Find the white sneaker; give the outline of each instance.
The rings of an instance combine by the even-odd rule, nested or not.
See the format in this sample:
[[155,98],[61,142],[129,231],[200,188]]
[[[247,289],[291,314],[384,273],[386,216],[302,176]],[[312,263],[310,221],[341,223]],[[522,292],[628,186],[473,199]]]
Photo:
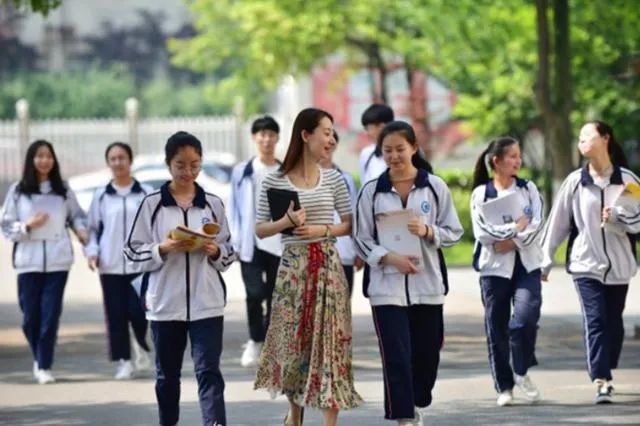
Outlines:
[[534,402],[540,400],[540,393],[539,391],[528,375],[520,376],[514,373],[514,379],[515,383],[519,388],[525,395],[529,400]]
[[423,416],[422,409],[418,407],[415,407],[414,412],[415,413],[414,418],[413,426],[422,426],[424,425],[423,420]]
[[37,379],[38,377],[38,365],[37,361],[34,361],[33,364],[33,370],[32,370],[34,378]]
[[512,390],[507,390],[505,391],[504,391],[499,394],[496,402],[497,406],[509,406],[513,404],[513,394]]
[[47,370],[39,369],[36,374],[36,378],[39,384],[44,384],[55,383],[55,379],[51,372],[51,370]]
[[261,352],[262,347],[262,343],[255,342],[250,339],[244,346],[243,344],[244,350],[240,362],[242,367],[251,367],[256,366]]
[[608,380],[610,381],[607,381],[607,386],[609,390],[610,395],[613,396],[615,390],[614,385],[612,380]]
[[593,383],[597,386],[596,395],[594,402],[596,404],[607,404],[613,402],[612,395],[613,387],[609,386],[609,382],[604,379],[595,379]]
[[133,374],[134,370],[131,361],[122,359],[118,360],[118,365],[116,373],[114,377],[117,380],[129,380],[133,378]]
[[148,352],[143,349],[135,342],[133,345],[135,357],[134,364],[136,371],[146,371],[151,370],[152,364],[151,358]]

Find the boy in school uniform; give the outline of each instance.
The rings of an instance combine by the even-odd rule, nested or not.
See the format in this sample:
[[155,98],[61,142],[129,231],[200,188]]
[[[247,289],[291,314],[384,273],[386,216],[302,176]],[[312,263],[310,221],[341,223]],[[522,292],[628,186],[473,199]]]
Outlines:
[[[281,163],[275,156],[275,149],[279,139],[280,128],[277,122],[270,116],[262,116],[252,123],[252,139],[256,147],[257,155],[235,166],[232,173],[230,203],[228,207],[228,219],[234,248],[239,255],[242,275],[246,292],[246,305],[250,339],[244,346],[241,362],[242,367],[256,366],[268,328],[271,309],[271,300],[282,249],[279,234],[266,238],[260,239],[255,236],[256,212],[257,198],[259,194],[262,181],[267,174],[277,171]],[[263,307],[263,302],[266,302],[266,313]]]
[[386,124],[394,120],[394,115],[393,111],[389,106],[381,104],[371,104],[363,113],[361,117],[361,122],[371,143],[361,151],[359,159],[360,184],[363,185],[369,181],[376,178],[388,168],[384,161],[381,150],[377,145],[379,135]]

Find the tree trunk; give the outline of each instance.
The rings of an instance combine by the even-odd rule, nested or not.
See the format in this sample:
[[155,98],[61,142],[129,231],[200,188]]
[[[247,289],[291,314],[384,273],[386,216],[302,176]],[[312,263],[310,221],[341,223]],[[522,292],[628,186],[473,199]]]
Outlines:
[[554,161],[554,179],[564,179],[574,168],[572,151],[574,148],[570,116],[573,104],[572,97],[572,76],[571,63],[570,40],[569,9],[568,0],[553,0],[554,32],[555,43],[554,47],[555,85],[553,92],[557,95],[553,101],[556,121],[552,141],[555,148],[553,157]]
[[382,56],[380,47],[377,42],[372,42],[366,53],[368,57],[370,72],[372,77],[371,86],[371,92],[373,103],[379,103],[388,104],[386,85],[386,77],[387,75],[386,64]]
[[433,151],[431,133],[427,105],[426,82],[426,75],[421,71],[416,69],[405,61],[406,73],[409,90],[409,106],[408,110],[418,143],[428,160],[432,159]]
[[[548,0],[536,0],[536,13],[538,41],[538,73],[535,88],[536,102],[544,123],[545,151],[552,157],[548,160],[552,170],[553,186],[557,189],[559,185],[574,168],[571,152],[572,142],[572,135],[569,115],[571,110],[572,100],[570,56],[569,43],[569,12],[567,0],[553,0],[554,22],[554,76],[553,93],[558,93],[554,99],[551,95],[552,91],[550,77],[551,68],[550,63],[551,50],[549,46],[548,5]],[[546,191],[547,199],[551,199],[549,186]]]

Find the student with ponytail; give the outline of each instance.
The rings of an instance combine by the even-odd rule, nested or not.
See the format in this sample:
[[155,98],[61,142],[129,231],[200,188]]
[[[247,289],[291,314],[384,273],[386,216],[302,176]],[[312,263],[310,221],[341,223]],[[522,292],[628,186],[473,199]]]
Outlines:
[[[456,244],[464,234],[448,188],[442,179],[428,172],[430,166],[419,154],[415,134],[410,124],[400,121],[386,124],[379,137],[378,143],[388,169],[377,178],[366,183],[361,190],[357,200],[354,233],[357,251],[370,267],[370,280],[363,290],[372,305],[373,319],[379,343],[383,370],[385,419],[395,421],[400,425],[422,424],[422,411],[432,403],[432,392],[437,375],[443,338],[443,305],[448,289],[447,271],[441,249]],[[376,218],[382,214],[405,209],[411,210],[413,218],[408,221],[407,230],[420,238],[421,256],[417,259],[391,251],[380,243]]]
[[542,279],[547,281],[557,247],[568,237],[566,269],[572,275],[580,301],[584,318],[587,365],[590,378],[596,386],[595,403],[607,403],[612,401],[613,386],[611,370],[617,368],[623,342],[624,332],[622,315],[630,280],[636,273],[635,239],[640,230],[640,204],[630,207],[616,206],[612,201],[625,184],[640,184],[640,179],[628,169],[625,156],[614,137],[613,128],[601,121],[590,121],[582,126],[577,147],[587,161],[584,166],[570,174],[565,180],[556,196],[542,240],[544,257],[542,273]]
[[[517,177],[522,162],[518,140],[508,137],[501,137],[491,142],[478,159],[474,171],[473,190],[471,198],[471,214],[475,243],[473,266],[480,274],[480,285],[485,314],[485,326],[489,355],[489,361],[495,388],[498,393],[497,406],[504,406],[513,404],[513,389],[516,384],[530,401],[537,401],[540,397],[539,391],[528,376],[529,368],[536,365],[535,346],[541,303],[541,278],[540,271],[542,254],[538,239],[543,220],[542,203],[536,184]],[[520,216],[507,219],[509,223],[498,223],[495,218],[484,217],[481,206],[489,200],[513,194],[517,194],[513,202],[518,204],[512,210],[521,212]],[[493,176],[489,177],[489,167],[493,172]]]

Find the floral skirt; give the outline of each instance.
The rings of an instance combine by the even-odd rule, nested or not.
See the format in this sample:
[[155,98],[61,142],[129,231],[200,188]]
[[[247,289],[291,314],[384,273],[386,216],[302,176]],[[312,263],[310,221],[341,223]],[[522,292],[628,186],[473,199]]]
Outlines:
[[348,285],[336,248],[332,240],[306,244],[290,244],[285,246],[278,272],[272,302],[271,320],[260,358],[254,389],[268,389],[274,397],[279,393],[284,394],[297,405],[326,409],[350,409],[363,402],[354,387],[352,369],[352,339],[350,299]]

